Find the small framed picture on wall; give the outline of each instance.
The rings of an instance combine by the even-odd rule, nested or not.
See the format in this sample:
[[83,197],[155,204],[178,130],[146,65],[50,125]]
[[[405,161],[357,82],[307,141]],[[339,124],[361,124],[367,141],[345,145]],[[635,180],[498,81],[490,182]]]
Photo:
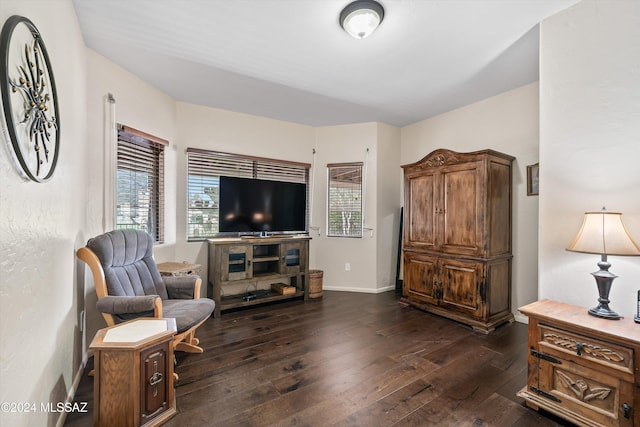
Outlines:
[[527,195],[530,196],[539,194],[539,162],[533,165],[527,166]]

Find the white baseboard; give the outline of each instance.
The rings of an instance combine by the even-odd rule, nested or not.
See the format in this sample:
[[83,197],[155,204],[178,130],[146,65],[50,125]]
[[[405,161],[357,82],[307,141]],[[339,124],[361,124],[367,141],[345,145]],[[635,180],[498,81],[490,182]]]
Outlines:
[[395,290],[395,286],[391,286],[380,288],[371,288],[351,287],[347,287],[341,286],[339,287],[323,285],[323,290],[332,291],[354,292],[365,293],[371,293],[376,294],[385,292]]
[[[80,365],[74,376],[74,379],[65,401],[65,405],[72,405],[75,398],[75,394],[79,386],[81,380],[84,373],[88,358],[87,352],[83,356],[83,357]],[[58,419],[56,423],[56,427],[63,427],[66,420],[67,415],[67,411],[61,411]]]
[[515,321],[519,322],[520,323],[528,324],[528,317],[524,315],[520,314],[514,314]]

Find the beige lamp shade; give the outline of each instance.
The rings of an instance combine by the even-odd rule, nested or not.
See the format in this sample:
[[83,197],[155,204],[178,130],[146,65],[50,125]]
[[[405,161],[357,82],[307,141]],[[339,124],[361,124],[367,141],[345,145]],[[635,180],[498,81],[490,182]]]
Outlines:
[[574,239],[566,250],[577,252],[606,255],[627,256],[640,256],[640,248],[633,240],[626,229],[621,218],[622,213],[612,212],[603,211],[597,212],[586,212],[584,218],[582,226]]

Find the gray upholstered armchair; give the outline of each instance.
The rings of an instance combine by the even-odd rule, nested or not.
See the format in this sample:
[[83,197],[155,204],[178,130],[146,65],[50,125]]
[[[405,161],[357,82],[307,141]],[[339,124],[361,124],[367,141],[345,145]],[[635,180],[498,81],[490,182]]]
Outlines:
[[195,329],[211,316],[214,309],[214,301],[207,298],[199,298],[201,281],[198,276],[182,277],[161,277],[153,257],[153,238],[145,232],[137,230],[115,230],[93,238],[88,241],[86,246],[77,250],[77,256],[89,266],[92,272],[98,299],[97,307],[109,326],[138,317],[176,318],[177,333],[174,339],[174,350],[198,353],[204,352],[195,336]]

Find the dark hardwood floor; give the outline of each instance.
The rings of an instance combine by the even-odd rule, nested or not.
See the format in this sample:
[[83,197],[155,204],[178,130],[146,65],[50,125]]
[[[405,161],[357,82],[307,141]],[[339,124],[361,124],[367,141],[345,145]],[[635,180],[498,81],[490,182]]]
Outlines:
[[[177,353],[177,415],[164,425],[172,427],[201,426],[490,426],[547,427],[572,425],[548,414],[527,409],[515,393],[526,384],[527,325],[516,323],[502,326],[490,335],[473,332],[469,327],[401,304],[397,293],[369,294],[325,291],[322,298],[305,302],[299,300],[223,314],[221,318],[208,320],[197,332],[205,352],[201,354]],[[93,403],[92,378],[84,374],[75,401]],[[65,425],[71,427],[92,425],[92,417],[90,413],[70,414]]]

